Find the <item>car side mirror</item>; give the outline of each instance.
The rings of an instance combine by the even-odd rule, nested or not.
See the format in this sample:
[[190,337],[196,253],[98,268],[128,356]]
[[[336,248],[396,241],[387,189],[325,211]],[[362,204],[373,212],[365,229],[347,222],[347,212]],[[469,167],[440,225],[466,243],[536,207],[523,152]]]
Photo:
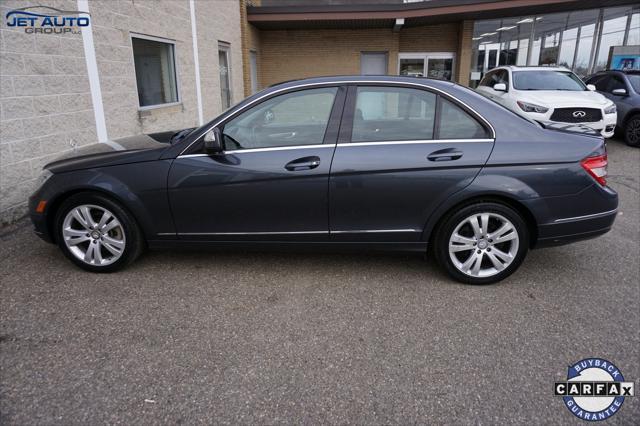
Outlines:
[[588,84],[587,87],[588,90],[591,91],[596,91],[596,86],[595,86],[592,84]]
[[627,90],[623,88],[619,88],[617,89],[613,89],[611,93],[615,95],[622,96],[626,96],[627,94]]
[[214,127],[214,128],[208,131],[204,136],[204,149],[207,154],[215,154],[219,153],[223,151],[222,142],[222,135],[219,129]]
[[498,83],[493,86],[493,88],[496,92],[497,91],[507,92],[507,87],[505,83]]

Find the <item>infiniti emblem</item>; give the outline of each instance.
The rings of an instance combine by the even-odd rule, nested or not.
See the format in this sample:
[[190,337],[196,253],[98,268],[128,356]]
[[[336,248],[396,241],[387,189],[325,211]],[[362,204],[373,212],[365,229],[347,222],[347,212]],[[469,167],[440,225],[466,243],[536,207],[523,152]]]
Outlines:
[[586,116],[586,112],[579,110],[572,113],[573,117],[577,118],[581,118]]

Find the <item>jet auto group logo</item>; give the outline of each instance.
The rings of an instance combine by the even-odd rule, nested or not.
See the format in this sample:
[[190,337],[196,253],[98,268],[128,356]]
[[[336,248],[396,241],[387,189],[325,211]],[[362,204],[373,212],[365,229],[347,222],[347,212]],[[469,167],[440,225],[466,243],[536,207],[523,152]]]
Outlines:
[[599,421],[608,419],[619,411],[626,397],[634,396],[634,382],[625,382],[622,373],[613,363],[601,358],[586,358],[568,367],[567,381],[556,382],[554,392],[556,396],[562,396],[565,405],[576,417],[589,421]]
[[88,12],[76,11],[67,11],[40,5],[11,10],[5,16],[7,26],[15,28],[24,28],[24,32],[30,34],[80,34],[81,28],[89,26],[90,22],[90,18]]

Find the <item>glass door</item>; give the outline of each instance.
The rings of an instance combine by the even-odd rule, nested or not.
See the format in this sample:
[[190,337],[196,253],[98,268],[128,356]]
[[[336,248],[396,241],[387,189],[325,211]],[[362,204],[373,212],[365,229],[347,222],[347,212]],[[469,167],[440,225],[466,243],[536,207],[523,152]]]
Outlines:
[[424,77],[436,79],[453,80],[454,58],[454,54],[449,52],[439,53],[402,53],[399,55],[398,68],[398,74],[403,76],[420,77]]
[[427,61],[427,70],[426,77],[436,79],[452,80],[453,74],[453,55],[451,54],[445,57],[440,55],[436,56],[428,56]]
[[399,57],[399,75],[405,76],[418,77],[425,77],[425,57],[417,57],[413,58],[409,57]]

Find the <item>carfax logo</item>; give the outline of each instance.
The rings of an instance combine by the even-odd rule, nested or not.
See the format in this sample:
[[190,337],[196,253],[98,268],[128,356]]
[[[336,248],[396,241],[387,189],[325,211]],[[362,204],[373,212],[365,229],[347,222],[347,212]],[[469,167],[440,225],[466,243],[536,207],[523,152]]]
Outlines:
[[[89,27],[90,19],[87,12],[77,11],[66,11],[46,6],[31,6],[26,8],[15,9],[8,12],[5,17],[7,26],[12,27],[24,28],[24,32],[30,34],[78,34],[81,32],[79,27]],[[46,13],[41,11],[35,12],[34,9],[47,9]],[[81,14],[87,16],[78,16]]]
[[567,380],[562,382],[556,382],[554,392],[556,396],[562,396],[566,407],[577,417],[589,421],[596,421],[605,420],[614,415],[621,407],[626,397],[634,396],[634,382],[625,382],[622,373],[612,362],[599,358],[586,358],[568,367]]

